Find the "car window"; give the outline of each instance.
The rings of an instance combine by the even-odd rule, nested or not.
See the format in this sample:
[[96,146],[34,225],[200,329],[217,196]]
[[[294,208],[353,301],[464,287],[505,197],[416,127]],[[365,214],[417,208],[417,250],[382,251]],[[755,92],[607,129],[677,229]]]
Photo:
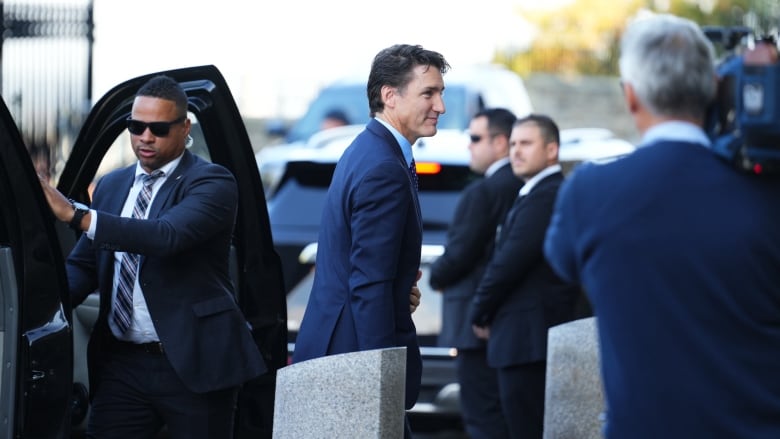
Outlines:
[[[318,226],[326,192],[330,184],[335,168],[335,163],[305,162],[289,162],[278,190],[269,201],[272,223],[276,225],[292,226],[303,225]],[[419,174],[419,197],[425,230],[446,230],[453,215],[457,200],[462,189],[477,177],[465,163],[463,165],[442,165],[438,172],[430,174]]]
[[343,86],[324,88],[314,100],[306,112],[291,128],[287,137],[288,142],[304,141],[320,130],[320,125],[326,113],[333,110],[341,110],[347,117],[350,124],[365,124],[369,119],[369,108],[365,85]]

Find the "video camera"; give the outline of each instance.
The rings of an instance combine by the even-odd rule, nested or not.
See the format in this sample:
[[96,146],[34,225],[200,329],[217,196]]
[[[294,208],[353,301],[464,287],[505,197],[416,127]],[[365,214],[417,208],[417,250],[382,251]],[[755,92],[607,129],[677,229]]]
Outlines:
[[713,150],[741,170],[750,173],[767,175],[780,173],[780,51],[777,35],[755,37],[752,29],[745,27],[703,27],[704,34],[715,44],[720,44],[727,54],[717,67],[719,84],[716,98],[708,115],[705,128],[712,142]]

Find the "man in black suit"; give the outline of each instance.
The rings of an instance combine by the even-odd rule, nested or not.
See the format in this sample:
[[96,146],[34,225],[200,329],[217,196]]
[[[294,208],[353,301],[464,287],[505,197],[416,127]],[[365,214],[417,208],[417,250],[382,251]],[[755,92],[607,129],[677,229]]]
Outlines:
[[522,180],[513,174],[509,159],[509,139],[516,116],[504,108],[482,110],[470,121],[470,169],[485,176],[473,182],[463,191],[449,229],[445,252],[430,268],[430,287],[442,292],[442,328],[438,340],[439,346],[457,347],[456,368],[460,391],[461,410],[466,430],[473,439],[499,439],[508,437],[508,431],[500,403],[496,371],[487,364],[486,341],[475,336],[468,318],[468,310],[493,249],[497,227],[502,223],[522,184]]
[[541,438],[543,429],[546,362],[547,332],[551,326],[573,319],[575,306],[579,293],[578,287],[563,282],[554,273],[542,255],[543,242],[559,187],[564,180],[558,160],[559,130],[554,121],[546,116],[532,114],[515,122],[510,139],[510,156],[513,173],[525,181],[501,228],[493,255],[480,282],[472,303],[471,320],[475,334],[488,340],[488,365],[497,368],[500,398],[512,438]]
[[97,183],[89,210],[72,205],[59,191],[42,181],[44,192],[55,216],[83,234],[67,259],[67,278],[74,307],[96,289],[100,294],[100,311],[90,338],[88,350],[91,408],[86,437],[127,439],[155,438],[165,424],[172,438],[232,438],[237,393],[240,385],[268,370],[236,301],[228,269],[228,256],[238,205],[238,192],[234,176],[222,166],[205,161],[187,150],[191,121],[187,118],[188,99],[182,87],[169,76],[155,76],[140,88],[134,99],[127,126],[137,163],[107,174]]

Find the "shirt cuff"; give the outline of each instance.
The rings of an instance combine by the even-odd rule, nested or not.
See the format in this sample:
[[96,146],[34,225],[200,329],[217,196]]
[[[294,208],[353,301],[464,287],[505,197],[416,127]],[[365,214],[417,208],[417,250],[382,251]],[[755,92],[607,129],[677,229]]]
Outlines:
[[95,233],[96,229],[97,217],[97,211],[93,209],[90,209],[90,221],[88,230],[86,232],[88,238],[94,240]]

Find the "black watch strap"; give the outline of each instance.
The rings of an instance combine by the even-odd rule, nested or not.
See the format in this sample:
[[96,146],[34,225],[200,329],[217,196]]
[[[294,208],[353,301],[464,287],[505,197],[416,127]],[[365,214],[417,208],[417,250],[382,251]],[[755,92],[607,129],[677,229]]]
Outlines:
[[82,231],[81,227],[81,223],[83,218],[89,211],[86,209],[75,207],[74,210],[74,214],[72,218],[69,223],[69,227],[74,230],[78,231]]

